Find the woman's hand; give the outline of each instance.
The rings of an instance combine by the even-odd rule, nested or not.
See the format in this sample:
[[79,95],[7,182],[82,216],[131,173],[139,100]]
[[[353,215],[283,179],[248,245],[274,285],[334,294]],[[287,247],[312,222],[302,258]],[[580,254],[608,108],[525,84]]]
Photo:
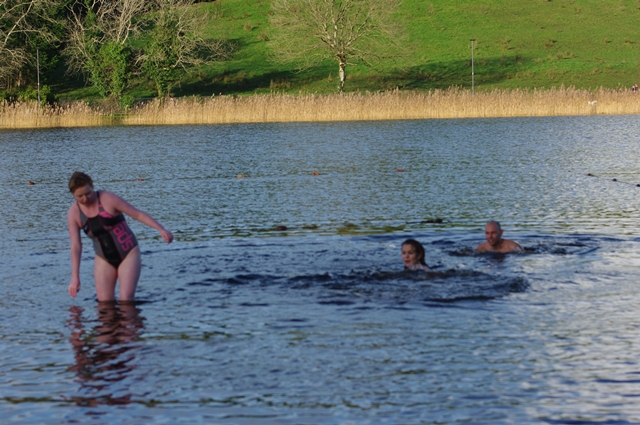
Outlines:
[[74,298],[75,298],[81,287],[79,278],[73,277],[72,277],[71,281],[68,287],[68,291],[70,295]]
[[163,229],[159,232],[161,236],[167,243],[171,243],[173,240],[173,234],[169,231],[165,229]]

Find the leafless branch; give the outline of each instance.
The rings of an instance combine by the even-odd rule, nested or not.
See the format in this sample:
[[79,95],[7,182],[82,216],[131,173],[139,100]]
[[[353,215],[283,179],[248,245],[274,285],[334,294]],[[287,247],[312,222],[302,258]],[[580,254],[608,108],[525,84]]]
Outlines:
[[[108,41],[121,45],[125,45],[131,36],[139,32],[142,22],[140,18],[150,9],[151,3],[144,0],[92,0],[87,6],[83,1],[79,0],[69,5],[70,19],[68,26],[68,39],[65,53],[68,57],[69,67],[72,72],[82,72],[87,61],[91,59],[90,45],[101,45]],[[87,18],[91,12],[95,15],[95,19],[88,23]]]
[[56,19],[48,13],[53,7],[59,4],[61,0],[0,0],[0,80],[8,80],[27,63],[34,60],[27,51],[24,38],[35,37],[45,42],[55,42],[55,36],[47,27],[42,25],[43,22],[52,22]]
[[339,65],[341,90],[344,83],[344,66],[357,63],[370,64],[372,60],[380,60],[396,56],[401,50],[402,30],[397,24],[394,15],[399,5],[399,0],[274,0],[272,6],[272,14],[270,19],[273,30],[270,44],[273,50],[275,60],[283,62],[295,62],[303,69],[312,66],[325,59],[337,60]]

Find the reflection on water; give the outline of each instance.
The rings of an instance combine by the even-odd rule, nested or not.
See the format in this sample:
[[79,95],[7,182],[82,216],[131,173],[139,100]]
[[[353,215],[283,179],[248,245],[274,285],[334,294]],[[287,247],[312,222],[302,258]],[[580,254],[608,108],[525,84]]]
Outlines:
[[135,303],[102,302],[97,305],[97,323],[89,329],[87,325],[93,322],[83,318],[84,308],[76,306],[69,307],[70,316],[68,323],[71,330],[70,342],[74,351],[75,364],[68,369],[77,375],[76,382],[80,383],[79,395],[70,397],[82,406],[96,406],[100,404],[115,405],[132,403],[132,395],[128,390],[125,382],[135,368],[136,360],[140,347],[137,343],[138,337],[144,329],[144,318],[140,316],[141,310]]

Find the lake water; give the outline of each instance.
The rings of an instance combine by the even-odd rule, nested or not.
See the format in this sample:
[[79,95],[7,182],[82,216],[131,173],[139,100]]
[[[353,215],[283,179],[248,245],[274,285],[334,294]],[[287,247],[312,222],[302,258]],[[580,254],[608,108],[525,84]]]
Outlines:
[[[640,208],[640,118],[635,116],[292,124],[92,128],[0,132],[0,290],[0,415],[2,423],[241,424],[603,424],[640,424]],[[93,286],[91,242],[83,235],[82,290],[75,300],[67,295],[70,267],[65,213],[73,200],[65,186],[74,169],[89,173],[99,188],[116,192],[175,232],[176,241],[167,246],[154,231],[129,219],[143,250],[143,270],[135,305],[98,306]],[[473,255],[473,247],[483,241],[483,224],[490,219],[500,220],[508,238],[516,240],[527,250],[523,255]],[[409,236],[423,242],[435,274],[403,272],[399,246]]]

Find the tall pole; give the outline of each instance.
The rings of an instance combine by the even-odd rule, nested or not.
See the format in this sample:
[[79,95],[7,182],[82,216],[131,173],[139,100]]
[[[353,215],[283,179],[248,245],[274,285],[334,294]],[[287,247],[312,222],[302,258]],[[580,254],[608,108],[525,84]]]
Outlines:
[[476,95],[475,94],[475,90],[474,71],[474,45],[475,39],[473,38],[469,40],[471,41],[472,56],[472,60],[471,62],[472,66],[472,70],[471,74],[472,78],[472,96]]
[[39,50],[37,47],[37,88],[38,102],[39,106],[41,104],[40,89],[39,62]]

